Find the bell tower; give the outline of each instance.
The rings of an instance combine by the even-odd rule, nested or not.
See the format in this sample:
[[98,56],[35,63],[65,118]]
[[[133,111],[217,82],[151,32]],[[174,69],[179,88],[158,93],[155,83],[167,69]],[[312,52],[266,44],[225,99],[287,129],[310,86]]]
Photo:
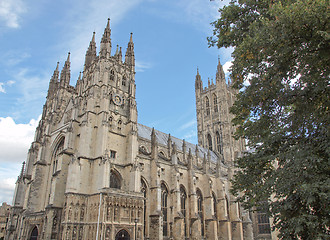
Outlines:
[[231,121],[233,117],[230,112],[230,108],[235,100],[235,90],[231,88],[230,84],[226,83],[224,71],[219,58],[218,62],[215,83],[209,79],[207,87],[203,87],[203,83],[198,68],[195,80],[196,112],[197,120],[198,140],[198,144],[219,154],[222,160],[227,163],[231,163],[244,149],[244,145],[242,140],[235,140],[233,137],[234,131]]

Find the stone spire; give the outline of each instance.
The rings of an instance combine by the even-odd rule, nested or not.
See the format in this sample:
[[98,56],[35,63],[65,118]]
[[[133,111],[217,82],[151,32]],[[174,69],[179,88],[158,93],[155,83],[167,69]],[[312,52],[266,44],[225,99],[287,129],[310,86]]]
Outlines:
[[111,36],[110,22],[110,18],[108,18],[107,26],[106,27],[104,31],[104,33],[101,40],[100,49],[100,57],[103,57],[110,58],[111,52],[111,40],[110,36]]
[[133,33],[131,33],[130,38],[130,40],[128,44],[127,49],[125,56],[125,64],[126,64],[133,70],[135,70],[135,62],[134,49],[134,45],[132,37]]
[[196,91],[199,90],[201,91],[202,89],[202,84],[201,75],[200,77],[198,66],[197,68],[197,72],[195,82],[195,89]]
[[61,72],[60,79],[60,85],[61,87],[65,87],[69,86],[70,80],[70,53],[69,51],[67,59]]
[[96,57],[96,47],[95,36],[95,32],[93,32],[93,35],[88,48],[86,52],[85,59],[85,69],[89,67],[92,62]]
[[220,62],[220,58],[218,58],[218,62],[216,76],[216,82],[223,81],[225,82],[225,75],[223,69],[223,67]]
[[47,98],[49,98],[53,96],[57,88],[59,77],[59,62],[57,62],[57,64],[56,69],[55,69],[53,74],[50,80],[49,87],[48,91]]

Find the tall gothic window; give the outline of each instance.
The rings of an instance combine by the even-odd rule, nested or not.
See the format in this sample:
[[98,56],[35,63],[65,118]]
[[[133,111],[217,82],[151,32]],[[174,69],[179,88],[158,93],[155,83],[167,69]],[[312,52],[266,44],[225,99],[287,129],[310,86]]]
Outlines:
[[115,74],[113,69],[111,69],[110,72],[110,80],[114,81],[114,76]]
[[209,98],[207,97],[205,97],[205,103],[206,111],[206,115],[209,116],[210,114],[210,107]]
[[214,193],[212,193],[213,205],[214,211],[214,215],[217,220],[217,201],[216,197]]
[[204,224],[203,207],[203,197],[201,192],[199,189],[196,192],[197,198],[198,216],[199,214],[201,225],[201,233],[203,237],[205,232],[204,229]]
[[226,194],[225,198],[225,202],[226,206],[225,205],[226,210],[226,214],[229,220],[230,215],[229,214],[229,207],[230,209],[228,198]]
[[221,155],[222,153],[222,138],[218,131],[216,133],[216,138],[217,150]]
[[141,192],[143,193],[144,199],[144,206],[143,221],[144,236],[146,236],[146,224],[147,226],[146,219],[146,206],[147,190],[147,186],[144,180],[142,178],[141,180]]
[[121,188],[121,184],[119,174],[112,170],[110,172],[110,188],[114,188],[119,189]]
[[180,198],[181,208],[181,212],[183,216],[184,222],[184,236],[187,237],[188,237],[187,226],[187,195],[185,190],[183,186],[180,186]]
[[164,183],[162,183],[161,186],[161,208],[163,219],[163,236],[168,236],[168,191]]
[[217,98],[216,94],[213,94],[213,104],[214,112],[218,112],[218,107]]
[[62,138],[59,142],[57,146],[55,152],[54,150],[53,161],[53,173],[55,173],[57,171],[58,167],[58,163],[60,155],[60,153],[61,155],[64,148],[64,138]]
[[123,76],[122,81],[122,86],[126,86],[126,76]]
[[212,151],[212,138],[210,134],[207,135],[208,149]]

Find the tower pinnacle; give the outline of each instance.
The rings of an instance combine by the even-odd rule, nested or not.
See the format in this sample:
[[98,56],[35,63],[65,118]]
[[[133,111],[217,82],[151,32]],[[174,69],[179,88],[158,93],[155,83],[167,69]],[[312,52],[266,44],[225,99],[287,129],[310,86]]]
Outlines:
[[100,55],[101,57],[105,57],[109,58],[111,53],[111,40],[110,36],[111,36],[110,22],[110,18],[108,18],[108,21],[101,40],[100,51]]
[[134,47],[133,39],[132,37],[133,33],[131,33],[130,36],[130,40],[128,44],[125,56],[125,63],[129,66],[130,66],[133,71],[135,68],[135,64]]
[[67,87],[69,85],[70,81],[70,52],[68,52],[68,56],[63,68],[61,72],[60,79],[60,86],[63,87]]
[[85,69],[89,66],[96,57],[96,49],[95,36],[95,32],[93,32],[93,34],[92,38],[90,42],[90,44],[86,52],[85,59]]

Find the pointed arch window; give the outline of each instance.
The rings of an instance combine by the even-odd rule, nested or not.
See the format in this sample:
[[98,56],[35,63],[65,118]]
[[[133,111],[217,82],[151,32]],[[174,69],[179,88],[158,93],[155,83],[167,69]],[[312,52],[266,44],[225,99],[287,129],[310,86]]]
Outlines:
[[212,145],[212,138],[210,134],[208,134],[207,137],[208,149],[212,151],[213,150]]
[[217,219],[217,199],[214,192],[212,192],[213,205],[214,213],[215,218]]
[[122,86],[126,86],[126,80],[127,82],[126,77],[127,76],[123,76],[122,81]]
[[164,183],[162,183],[161,186],[161,209],[163,220],[163,236],[168,236],[168,191]]
[[217,130],[216,134],[216,138],[217,150],[221,155],[222,153],[222,136]]
[[119,174],[112,170],[110,172],[110,188],[120,189],[121,187],[121,183],[120,179]]
[[201,234],[203,237],[205,233],[204,226],[205,225],[204,222],[203,205],[203,197],[201,191],[198,189],[196,192],[197,198],[197,202],[198,214],[200,218],[201,226]]
[[216,94],[213,94],[213,104],[214,112],[218,112],[218,105],[217,98]]
[[187,237],[188,237],[187,222],[187,195],[185,190],[183,186],[180,186],[180,200],[181,208],[181,212],[183,216],[184,222],[184,236]]
[[114,81],[114,79],[115,73],[113,69],[111,69],[110,72],[110,80],[113,81]]
[[146,215],[147,217],[146,213],[147,207],[146,207],[147,191],[147,186],[144,180],[141,177],[141,192],[143,193],[144,199],[144,205],[143,222],[143,232],[145,237],[146,235],[146,227],[147,225],[146,218],[147,220]]
[[61,154],[62,154],[64,147],[64,137],[58,142],[60,143],[58,143],[53,155],[53,174],[57,172],[59,159]]
[[38,234],[39,236],[38,231],[38,230],[37,226],[35,226],[32,231],[30,236],[30,240],[37,240],[38,238]]
[[118,122],[117,127],[119,131],[121,130],[122,126],[122,120],[118,120]]
[[205,103],[206,111],[206,115],[209,116],[210,114],[210,105],[209,98],[207,97],[205,97]]
[[226,206],[225,205],[226,210],[225,208],[226,212],[226,214],[228,218],[228,220],[230,215],[229,214],[229,206],[230,208],[228,198],[226,194],[225,198],[225,202]]

